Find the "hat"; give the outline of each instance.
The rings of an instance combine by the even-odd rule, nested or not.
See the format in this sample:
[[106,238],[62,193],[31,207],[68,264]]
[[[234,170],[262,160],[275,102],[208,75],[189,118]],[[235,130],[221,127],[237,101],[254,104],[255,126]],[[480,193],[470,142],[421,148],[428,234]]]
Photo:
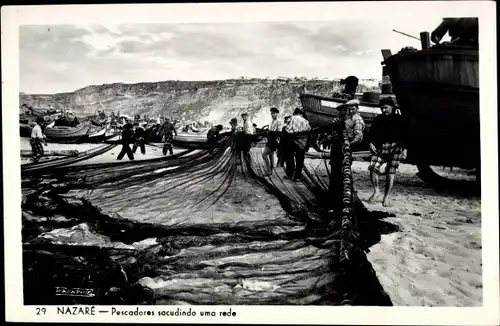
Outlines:
[[380,105],[381,107],[385,105],[388,105],[394,107],[395,105],[394,100],[390,97],[386,97],[388,98],[384,98],[380,99],[379,103],[379,107]]
[[297,115],[298,114],[303,115],[304,113],[304,111],[302,109],[298,108],[296,108],[293,113],[293,115]]
[[271,114],[272,113],[279,113],[279,110],[277,108],[273,107],[270,109]]
[[353,106],[357,105],[356,106],[360,105],[360,101],[356,99],[352,99],[354,100],[351,100],[345,103],[345,105],[349,106]]
[[244,116],[248,116],[248,113],[246,112],[244,112],[240,115],[243,117]]

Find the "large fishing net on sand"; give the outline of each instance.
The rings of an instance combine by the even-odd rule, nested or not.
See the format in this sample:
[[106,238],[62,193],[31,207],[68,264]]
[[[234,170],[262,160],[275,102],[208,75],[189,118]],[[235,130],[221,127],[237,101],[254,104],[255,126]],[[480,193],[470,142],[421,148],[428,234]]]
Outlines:
[[[364,251],[380,237],[376,214],[365,209],[354,192],[350,168],[351,155],[348,142],[338,144],[338,163],[334,170],[343,177],[338,181],[342,196],[339,209],[332,209],[328,180],[331,171],[325,160],[307,161],[301,183],[287,182],[280,168],[271,176],[264,176],[263,160],[261,156],[263,135],[254,136],[250,162],[245,160],[231,134],[222,134],[217,148],[207,148],[205,144],[192,143],[183,151],[170,157],[140,161],[99,164],[76,164],[69,162],[25,167],[22,176],[23,260],[25,304],[239,304],[390,305],[391,301],[381,287]],[[55,287],[95,289],[95,296],[85,297],[55,295]]]

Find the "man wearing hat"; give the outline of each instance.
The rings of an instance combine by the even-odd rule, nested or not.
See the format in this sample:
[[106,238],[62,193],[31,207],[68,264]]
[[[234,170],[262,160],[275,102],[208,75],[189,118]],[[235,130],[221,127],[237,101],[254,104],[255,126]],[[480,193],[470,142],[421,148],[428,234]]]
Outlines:
[[252,123],[248,117],[248,113],[245,112],[241,114],[241,115],[243,122],[243,132],[248,135],[251,135],[255,133],[255,130]]
[[233,133],[237,131],[238,129],[238,122],[237,118],[232,118],[230,121],[231,130]]
[[207,142],[209,146],[209,151],[212,152],[216,145],[219,138],[220,131],[224,130],[222,125],[215,125],[217,126],[213,126],[207,133]]
[[292,179],[297,182],[300,179],[304,163],[306,149],[308,137],[307,132],[311,129],[309,122],[303,117],[304,113],[300,108],[296,108],[290,120],[289,124],[285,126],[283,137],[286,143],[285,148],[285,161],[286,165],[285,170],[287,179]]
[[162,126],[162,130],[164,134],[163,137],[164,144],[163,149],[163,154],[166,155],[169,151],[171,156],[172,154],[173,156],[173,146],[172,142],[174,134],[177,136],[177,131],[174,125],[171,121],[170,117],[166,117],[165,120],[164,124]]
[[267,142],[264,150],[262,156],[264,160],[265,164],[267,170],[266,175],[272,175],[273,170],[275,166],[275,153],[279,145],[279,138],[281,134],[282,129],[282,125],[278,119],[279,110],[273,106],[270,110],[272,119],[271,123],[270,123],[267,135]]
[[[138,147],[140,147],[141,151],[141,152],[144,156],[146,154],[145,141],[146,133],[144,127],[140,125],[140,123],[136,121],[134,124],[135,126],[135,142],[132,151],[135,154]],[[145,122],[144,125],[146,125]]]
[[122,160],[126,153],[129,159],[130,160],[134,160],[134,156],[132,151],[129,145],[135,141],[134,133],[132,129],[133,129],[133,125],[129,122],[128,122],[124,125],[121,137],[122,148],[120,152],[117,157],[117,160]]
[[251,164],[250,155],[251,144],[252,140],[251,137],[255,132],[255,130],[252,123],[248,117],[248,113],[244,112],[241,116],[243,120],[243,134],[241,138],[241,147],[240,147],[243,153],[245,158],[249,164]]
[[363,118],[359,115],[358,111],[360,102],[356,99],[349,101],[345,103],[346,110],[345,114],[345,120],[344,133],[346,133],[350,143],[352,151],[356,151],[356,148],[362,143],[363,139],[363,133],[365,128],[365,124]]
[[379,194],[379,175],[381,166],[386,162],[386,170],[385,168],[386,180],[385,191],[383,199],[383,206],[388,206],[388,198],[392,188],[395,176],[401,160],[406,157],[406,150],[404,146],[406,142],[406,131],[405,124],[400,114],[395,109],[395,104],[391,98],[387,98],[380,101],[382,114],[375,118],[370,129],[368,136],[370,151],[372,155],[370,161],[369,169],[371,177],[371,181],[374,188],[374,192],[368,201],[373,201]]
[[43,146],[42,145],[42,141],[46,147],[47,145],[46,137],[43,135],[41,125],[44,121],[42,117],[38,117],[34,126],[32,130],[30,141],[30,143],[32,150],[33,157],[32,160],[34,162],[38,162],[41,157],[43,156],[44,152]]

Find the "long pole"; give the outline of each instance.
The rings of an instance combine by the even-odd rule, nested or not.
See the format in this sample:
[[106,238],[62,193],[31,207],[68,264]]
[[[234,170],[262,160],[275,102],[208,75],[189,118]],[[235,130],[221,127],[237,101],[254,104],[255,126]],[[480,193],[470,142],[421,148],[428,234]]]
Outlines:
[[398,31],[394,29],[393,30],[394,32],[404,35],[408,37],[413,38],[420,41],[420,38],[418,38],[414,36]]

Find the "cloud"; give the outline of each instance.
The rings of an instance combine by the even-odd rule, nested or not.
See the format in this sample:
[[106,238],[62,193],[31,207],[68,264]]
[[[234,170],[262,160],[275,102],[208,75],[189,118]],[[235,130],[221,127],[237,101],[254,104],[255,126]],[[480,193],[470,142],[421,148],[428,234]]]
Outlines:
[[[132,24],[110,25],[56,25],[20,26],[20,81],[21,91],[29,93],[50,93],[70,91],[92,84],[170,80],[204,80],[234,78],[244,75],[258,77],[297,76],[341,78],[354,73],[361,78],[381,77],[381,59],[380,49],[387,48],[396,51],[407,45],[419,46],[410,39],[392,32],[391,28],[399,28],[406,32],[416,34],[424,28],[406,23],[400,19],[389,22],[376,21],[290,22],[202,24]],[[440,21],[428,19],[427,23],[433,28]]]

